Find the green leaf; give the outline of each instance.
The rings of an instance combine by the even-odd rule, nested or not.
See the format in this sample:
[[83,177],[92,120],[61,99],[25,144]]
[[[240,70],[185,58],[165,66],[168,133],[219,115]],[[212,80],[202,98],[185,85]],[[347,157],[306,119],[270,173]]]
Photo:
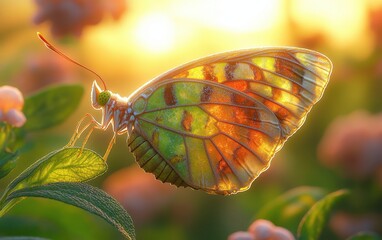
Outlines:
[[0,151],[2,150],[8,152],[15,152],[16,148],[17,149],[16,145],[18,145],[16,143],[22,139],[18,139],[16,135],[17,127],[16,129],[7,123],[3,122],[0,121]]
[[36,162],[23,172],[12,182],[8,186],[0,202],[0,216],[3,214],[18,202],[8,202],[4,200],[9,193],[16,190],[29,187],[45,185],[50,183],[63,182],[82,182],[90,180],[104,173],[107,169],[107,165],[101,156],[91,150],[85,149],[81,150],[80,148],[65,148],[50,153]]
[[135,232],[132,220],[130,216],[117,201],[103,191],[99,189],[83,183],[70,183],[60,182],[58,183],[54,183],[42,186],[38,186],[21,189],[12,193],[8,196],[7,201],[22,197],[40,197],[47,198],[63,202],[80,208],[99,216],[112,225],[128,239],[135,239]]
[[347,196],[349,195],[349,191],[345,190],[339,190],[329,194],[312,206],[302,219],[298,228],[298,239],[305,240],[314,240],[318,239],[323,229],[327,222],[331,212],[337,204]]
[[10,213],[0,218],[0,236],[38,236],[53,240],[61,240],[108,239],[121,239],[120,235],[118,231],[112,231],[112,226],[105,226],[108,222],[102,220],[97,217],[91,216],[88,212],[77,209],[70,205],[57,201],[53,201],[49,199],[35,198],[26,198],[15,206]]
[[7,144],[9,136],[11,129],[10,125],[9,125],[4,122],[1,122],[0,120],[0,150],[1,150],[7,147]]
[[104,173],[107,169],[107,165],[101,156],[91,150],[74,147],[75,148],[64,148],[50,153],[39,160],[27,169],[9,185],[9,188],[14,190],[22,188],[48,184],[58,182],[82,182],[90,180]]
[[34,95],[27,97],[25,100],[24,110],[23,111],[27,119],[27,121],[23,128],[30,131],[42,129],[50,127],[59,124],[72,114],[79,104],[84,91],[82,85],[57,85],[59,86],[50,87],[43,90],[39,92]]
[[347,239],[350,240],[381,240],[382,238],[382,237],[376,234],[377,233],[367,232],[362,232],[358,233],[354,235]]
[[297,232],[298,225],[301,219],[312,206],[319,200],[324,197],[326,193],[323,189],[316,187],[311,187],[305,186],[292,189],[281,195],[261,208],[257,215],[256,214],[256,219],[265,219],[269,220],[278,226],[281,226],[288,229],[294,233],[298,233]]
[[4,150],[0,150],[0,179],[4,177],[8,174],[15,168],[17,159],[19,158],[19,156],[18,152],[8,152]]

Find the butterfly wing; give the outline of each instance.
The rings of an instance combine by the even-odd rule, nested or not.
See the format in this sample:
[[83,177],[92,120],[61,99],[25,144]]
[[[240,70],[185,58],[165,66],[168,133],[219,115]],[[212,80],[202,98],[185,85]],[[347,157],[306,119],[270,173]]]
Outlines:
[[332,65],[328,58],[316,52],[304,49],[292,48],[265,48],[221,53],[194,61],[174,69],[154,79],[139,89],[130,97],[137,120],[129,141],[130,147],[138,162],[146,171],[154,173],[156,177],[165,182],[169,182],[179,186],[189,186],[212,193],[227,194],[245,190],[260,173],[268,168],[270,159],[282,146],[286,139],[294,133],[303,123],[312,106],[321,98],[330,76]]
[[271,158],[275,152],[280,140],[281,130],[278,120],[273,113],[259,101],[241,92],[227,86],[213,82],[185,78],[161,81],[151,87],[150,92],[140,97],[133,105],[136,119],[133,131],[128,143],[131,150],[134,154],[139,165],[147,171],[154,173],[156,177],[164,182],[169,182],[179,186],[189,186],[196,189],[201,189],[209,193],[228,194],[246,190],[255,178],[268,167]]
[[138,93],[152,84],[170,79],[186,78],[212,81],[220,83],[245,93],[250,96],[257,99],[270,109],[278,118],[282,127],[282,134],[284,141],[294,133],[303,123],[307,114],[315,103],[321,98],[330,76],[332,69],[332,63],[327,57],[317,52],[306,49],[287,47],[281,47],[277,48],[264,48],[243,50],[221,53],[202,58],[173,69],[168,72],[161,75],[151,81],[138,90]]

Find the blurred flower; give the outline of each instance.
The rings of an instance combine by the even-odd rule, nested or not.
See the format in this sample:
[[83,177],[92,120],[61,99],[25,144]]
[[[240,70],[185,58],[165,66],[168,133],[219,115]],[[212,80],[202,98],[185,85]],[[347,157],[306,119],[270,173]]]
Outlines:
[[135,166],[120,170],[114,173],[106,179],[103,185],[104,190],[117,199],[131,215],[135,223],[139,225],[152,219],[163,209],[170,199],[173,194],[174,187],[168,184],[165,184],[156,179],[152,174],[146,173],[140,168]]
[[376,8],[378,9],[374,9],[370,10],[369,15],[369,26],[372,31],[374,34],[374,35],[377,45],[382,46],[382,8]]
[[342,239],[346,239],[355,234],[361,232],[382,232],[382,216],[375,214],[367,214],[355,215],[343,212],[339,212],[334,214],[331,218],[329,223],[330,227],[337,236]]
[[35,0],[38,10],[33,20],[36,25],[46,21],[51,22],[51,31],[54,36],[59,37],[69,34],[73,34],[76,36],[80,36],[86,26],[98,24],[106,11],[110,11],[114,19],[119,19],[126,9],[126,0]]
[[108,11],[109,11],[113,18],[116,20],[120,19],[123,14],[126,10],[127,7],[126,0],[105,0],[104,3],[104,8]]
[[18,75],[14,77],[13,82],[19,87],[21,91],[25,93],[32,92],[48,85],[55,83],[62,83],[71,82],[75,80],[71,70],[72,64],[66,60],[59,57],[49,52],[48,53],[38,54],[34,54],[26,57],[25,60],[23,69]]
[[26,119],[24,115],[21,111],[25,102],[21,93],[17,88],[9,86],[2,86],[0,89],[0,122],[6,122],[13,126],[18,127],[23,126],[26,121]]
[[254,236],[251,233],[243,231],[237,231],[239,232],[232,233],[228,238],[228,240],[255,240]]
[[232,234],[228,237],[228,240],[293,240],[295,239],[292,233],[288,230],[284,228],[275,226],[273,223],[267,220],[260,219],[255,221],[249,226],[248,231],[248,232],[239,231]]
[[318,148],[319,157],[323,164],[329,167],[339,167],[344,170],[344,173],[350,177],[356,179],[364,179],[374,175],[382,165],[382,114],[373,116],[365,112],[356,112],[347,116],[339,118],[332,123],[328,128]]

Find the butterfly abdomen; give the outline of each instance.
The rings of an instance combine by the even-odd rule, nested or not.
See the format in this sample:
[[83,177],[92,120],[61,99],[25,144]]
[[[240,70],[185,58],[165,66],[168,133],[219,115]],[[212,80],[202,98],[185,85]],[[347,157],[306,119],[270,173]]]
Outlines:
[[134,131],[133,131],[130,136],[128,140],[128,145],[131,151],[134,155],[137,163],[147,172],[154,173],[155,177],[163,182],[167,182],[173,184],[177,186],[181,186],[185,187],[188,186],[179,176],[170,165],[166,163],[166,162],[157,152],[151,145],[149,142],[144,139],[141,135]]

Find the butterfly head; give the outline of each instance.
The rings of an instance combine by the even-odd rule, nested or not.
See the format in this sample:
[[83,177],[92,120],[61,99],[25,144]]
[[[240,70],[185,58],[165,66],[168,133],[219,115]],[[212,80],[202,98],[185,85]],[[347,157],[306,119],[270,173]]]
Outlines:
[[101,90],[96,81],[94,81],[92,87],[91,93],[91,97],[92,105],[94,109],[100,109],[106,105],[110,99],[112,95],[112,93],[108,90]]

